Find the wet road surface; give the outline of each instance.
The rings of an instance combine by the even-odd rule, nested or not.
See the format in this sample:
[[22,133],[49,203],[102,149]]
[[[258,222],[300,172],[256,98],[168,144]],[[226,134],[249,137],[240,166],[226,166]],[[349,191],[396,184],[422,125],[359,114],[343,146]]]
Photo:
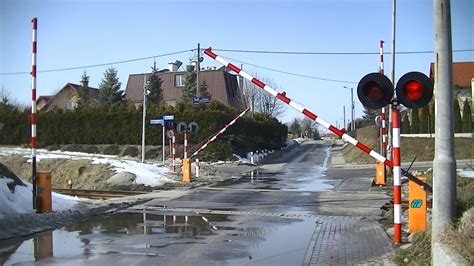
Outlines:
[[324,265],[328,264],[341,265],[374,262],[387,263],[391,252],[390,241],[376,221],[382,214],[380,207],[390,200],[386,195],[376,192],[369,192],[368,169],[328,169],[330,144],[322,141],[307,142],[288,152],[291,159],[284,168],[274,172],[268,170],[245,174],[242,178],[226,182],[212,188],[202,188],[186,191],[172,199],[160,197],[129,209],[104,217],[100,217],[36,235],[28,239],[14,239],[0,244],[0,261],[8,265],[19,263],[38,263],[62,265],[213,265]]

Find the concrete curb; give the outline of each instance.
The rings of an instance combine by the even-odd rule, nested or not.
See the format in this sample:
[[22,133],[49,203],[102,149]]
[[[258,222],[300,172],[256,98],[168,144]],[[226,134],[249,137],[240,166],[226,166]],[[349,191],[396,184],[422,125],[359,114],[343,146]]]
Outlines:
[[462,265],[470,265],[468,261],[450,247],[445,244],[437,242],[435,242],[434,245],[432,255],[433,256],[432,260],[437,262],[435,263],[437,264],[433,264],[434,266],[438,265],[443,266],[447,266],[451,265],[455,266]]

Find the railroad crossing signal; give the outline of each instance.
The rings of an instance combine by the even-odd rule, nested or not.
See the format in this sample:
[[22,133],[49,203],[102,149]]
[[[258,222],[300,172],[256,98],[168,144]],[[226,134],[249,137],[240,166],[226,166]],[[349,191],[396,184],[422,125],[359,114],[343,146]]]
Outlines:
[[425,75],[419,72],[409,72],[401,77],[397,83],[396,89],[398,100],[399,102],[408,108],[418,108],[422,107],[428,103],[431,99],[433,95],[433,85],[431,80]]
[[[433,85],[431,80],[425,75],[419,72],[409,72],[401,77],[398,81],[396,87],[396,93],[398,102],[408,108],[419,108],[429,103],[433,95]],[[357,92],[359,99],[364,106],[371,109],[379,109],[391,103],[394,93],[394,88],[392,83],[385,75],[378,73],[370,73],[362,78],[359,83],[357,88]]]

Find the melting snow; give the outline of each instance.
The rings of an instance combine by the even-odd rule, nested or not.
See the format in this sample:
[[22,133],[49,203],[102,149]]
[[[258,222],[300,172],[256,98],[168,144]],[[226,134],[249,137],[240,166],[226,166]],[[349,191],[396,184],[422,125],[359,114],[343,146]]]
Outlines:
[[[26,186],[21,186],[19,185],[15,186],[14,193],[11,192],[7,185],[9,183],[13,182],[12,179],[0,176],[0,212],[5,214],[10,213],[30,213],[34,212],[32,206],[32,184],[25,182]],[[53,192],[52,195],[52,207],[53,211],[68,209],[72,208],[77,204],[78,198],[60,194]]]

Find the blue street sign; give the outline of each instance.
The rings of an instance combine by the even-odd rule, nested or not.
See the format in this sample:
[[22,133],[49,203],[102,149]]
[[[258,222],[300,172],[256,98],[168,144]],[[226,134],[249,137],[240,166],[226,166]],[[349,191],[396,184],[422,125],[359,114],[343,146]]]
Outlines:
[[211,98],[212,97],[202,96],[194,96],[192,100],[192,104],[195,105],[201,104],[201,103],[206,105],[207,106],[209,105]]
[[150,122],[151,125],[162,125],[164,124],[164,120],[162,119],[151,119]]
[[174,120],[174,115],[165,115],[161,118],[163,118],[163,120],[167,121]]

